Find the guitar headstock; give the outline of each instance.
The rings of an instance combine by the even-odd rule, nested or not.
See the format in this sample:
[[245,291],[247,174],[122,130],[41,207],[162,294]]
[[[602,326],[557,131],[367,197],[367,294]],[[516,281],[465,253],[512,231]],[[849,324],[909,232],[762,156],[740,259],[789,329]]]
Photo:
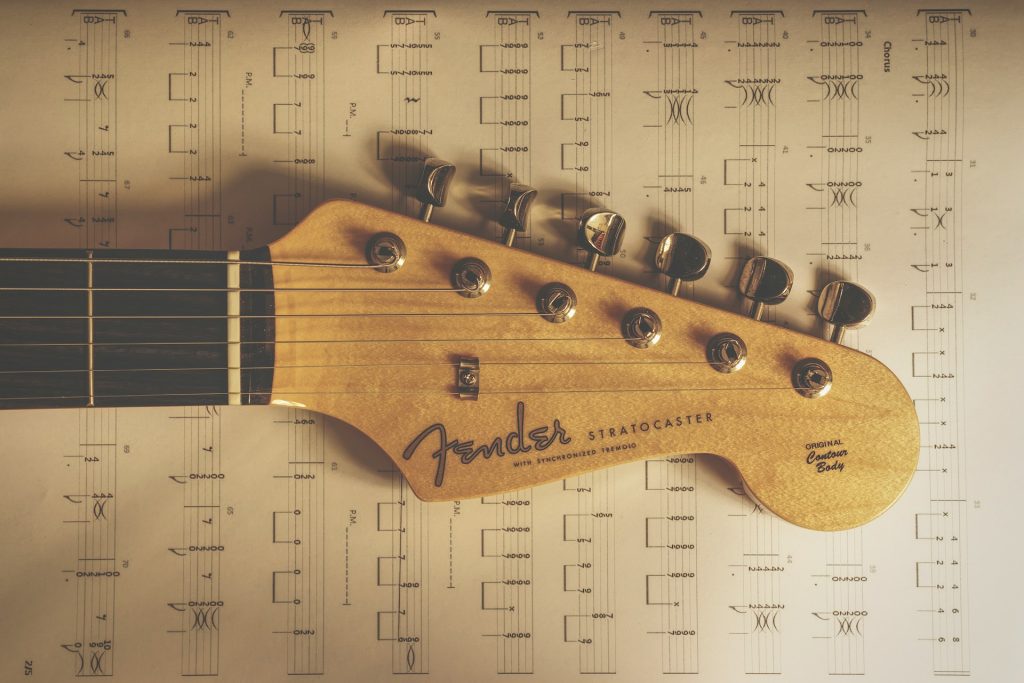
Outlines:
[[[319,207],[287,236],[270,245],[272,260],[362,265],[355,268],[273,267],[277,317],[272,402],[304,406],[351,423],[387,451],[418,496],[427,500],[462,499],[527,487],[634,460],[713,453],[734,463],[751,493],[773,513],[802,527],[833,530],[864,524],[888,508],[907,486],[918,460],[919,427],[913,404],[897,377],[880,362],[846,346],[758,321],[760,310],[788,294],[793,275],[776,261],[755,258],[744,269],[740,290],[753,301],[751,315],[739,315],[352,201],[331,201]],[[861,323],[870,313],[867,291],[848,283],[827,286],[818,306],[837,331]],[[698,239],[677,235],[659,249],[659,268],[677,282],[706,271],[708,254]],[[584,216],[580,239],[598,254],[616,252],[621,228],[614,213],[597,211]],[[533,198],[521,187],[505,223],[513,242],[519,213]]]

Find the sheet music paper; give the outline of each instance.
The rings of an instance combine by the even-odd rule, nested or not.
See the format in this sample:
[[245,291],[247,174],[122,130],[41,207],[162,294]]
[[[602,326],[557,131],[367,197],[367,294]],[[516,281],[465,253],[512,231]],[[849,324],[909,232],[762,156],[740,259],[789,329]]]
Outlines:
[[433,220],[474,234],[497,238],[495,216],[513,179],[541,191],[522,247],[579,263],[572,222],[588,205],[608,205],[629,220],[624,251],[604,273],[663,287],[650,265],[651,240],[677,229],[699,235],[715,253],[710,276],[685,288],[684,296],[735,310],[738,264],[751,254],[770,254],[793,267],[794,294],[769,314],[770,323],[816,331],[811,292],[835,277],[860,281],[879,298],[876,320],[847,340],[897,371],[918,405],[924,448],[911,488],[887,514],[863,528],[832,534],[797,529],[756,508],[729,467],[709,456],[639,462],[522,492],[453,503],[420,503],[376,446],[338,422],[299,409],[262,407],[8,411],[0,413],[3,606],[0,679],[57,681],[90,676],[153,682],[208,675],[231,681],[285,681],[289,675],[317,675],[340,681],[394,680],[411,673],[438,680],[653,680],[675,673],[713,682],[773,674],[781,681],[820,681],[849,674],[871,681],[926,681],[943,674],[1006,681],[1021,664],[1019,495],[1020,291],[1021,13],[1002,2],[564,3],[438,1],[431,4],[209,2],[202,9],[159,2],[2,4],[0,225],[3,246],[247,248],[280,236],[325,198],[350,197],[408,214],[416,209],[407,191],[427,153],[451,160],[460,168],[448,203]]

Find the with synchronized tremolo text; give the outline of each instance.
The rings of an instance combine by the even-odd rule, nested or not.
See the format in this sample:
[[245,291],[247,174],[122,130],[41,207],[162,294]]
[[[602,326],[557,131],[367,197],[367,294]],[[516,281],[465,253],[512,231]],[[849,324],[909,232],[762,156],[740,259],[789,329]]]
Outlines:
[[666,293],[592,272],[621,249],[625,220],[606,208],[592,208],[580,215],[578,240],[589,256],[584,269],[511,248],[524,229],[536,191],[514,183],[503,215],[504,239],[493,243],[429,224],[433,209],[444,204],[455,166],[428,158],[416,192],[424,207],[418,220],[350,201],[325,202],[286,236],[261,249],[244,252],[0,251],[1,312],[6,324],[0,335],[0,408],[202,404],[273,404],[309,408],[353,424],[383,448],[422,499],[450,501],[526,487],[641,458],[713,453],[735,464],[752,496],[780,517],[812,529],[843,529],[867,522],[886,510],[905,489],[917,464],[919,433],[914,406],[897,378],[881,362],[841,344],[844,330],[865,324],[875,303],[869,291],[849,281],[832,282],[821,289],[817,309],[830,331],[824,340],[761,322],[765,307],[780,303],[792,289],[793,274],[784,264],[765,256],[752,257],[742,268],[738,290],[750,302],[746,316],[725,312],[677,296],[682,284],[704,276],[712,262],[708,246],[688,233],[670,233],[656,246],[655,267],[669,279]]

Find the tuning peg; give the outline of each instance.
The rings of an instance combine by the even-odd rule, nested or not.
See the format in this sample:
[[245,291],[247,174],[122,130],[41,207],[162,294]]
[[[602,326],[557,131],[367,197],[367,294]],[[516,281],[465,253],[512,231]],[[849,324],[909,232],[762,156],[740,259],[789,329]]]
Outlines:
[[537,190],[521,183],[513,183],[510,187],[509,199],[499,220],[504,229],[503,241],[506,246],[512,247],[517,232],[525,231],[528,217],[533,202],[537,195]]
[[868,323],[874,311],[875,299],[869,291],[855,283],[847,281],[835,281],[826,285],[820,292],[817,305],[818,314],[830,326],[828,337],[832,342],[841,343],[845,329],[860,328]]
[[612,211],[593,207],[582,214],[579,221],[578,240],[580,246],[589,252],[586,265],[589,270],[595,271],[601,256],[611,256],[619,251],[625,231],[626,223],[622,216]]
[[672,295],[677,295],[683,282],[693,281],[704,277],[710,265],[711,255],[709,247],[701,240],[689,234],[676,232],[665,236],[659,243],[654,258],[655,267],[662,273],[670,278],[669,290]]
[[761,320],[766,305],[775,305],[784,301],[790,292],[793,284],[793,273],[784,263],[772,258],[759,256],[751,258],[744,264],[740,277],[738,287],[741,294],[751,302],[749,316],[756,320]]
[[422,204],[420,215],[421,220],[429,222],[434,207],[444,207],[450,185],[456,170],[455,164],[433,157],[425,159],[423,168],[417,184],[415,196]]

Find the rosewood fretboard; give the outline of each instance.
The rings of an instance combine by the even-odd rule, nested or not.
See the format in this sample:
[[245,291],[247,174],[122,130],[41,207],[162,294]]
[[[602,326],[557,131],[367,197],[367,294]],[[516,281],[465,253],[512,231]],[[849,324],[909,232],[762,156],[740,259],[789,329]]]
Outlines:
[[[115,250],[0,250],[0,259],[36,259],[31,261],[0,261],[0,408],[184,405],[268,402],[274,363],[274,305],[272,267],[243,262],[267,262],[270,254],[266,248],[238,253],[239,265],[229,265],[227,252]],[[139,263],[143,260],[204,261],[200,263]],[[232,268],[238,283],[230,282]]]

